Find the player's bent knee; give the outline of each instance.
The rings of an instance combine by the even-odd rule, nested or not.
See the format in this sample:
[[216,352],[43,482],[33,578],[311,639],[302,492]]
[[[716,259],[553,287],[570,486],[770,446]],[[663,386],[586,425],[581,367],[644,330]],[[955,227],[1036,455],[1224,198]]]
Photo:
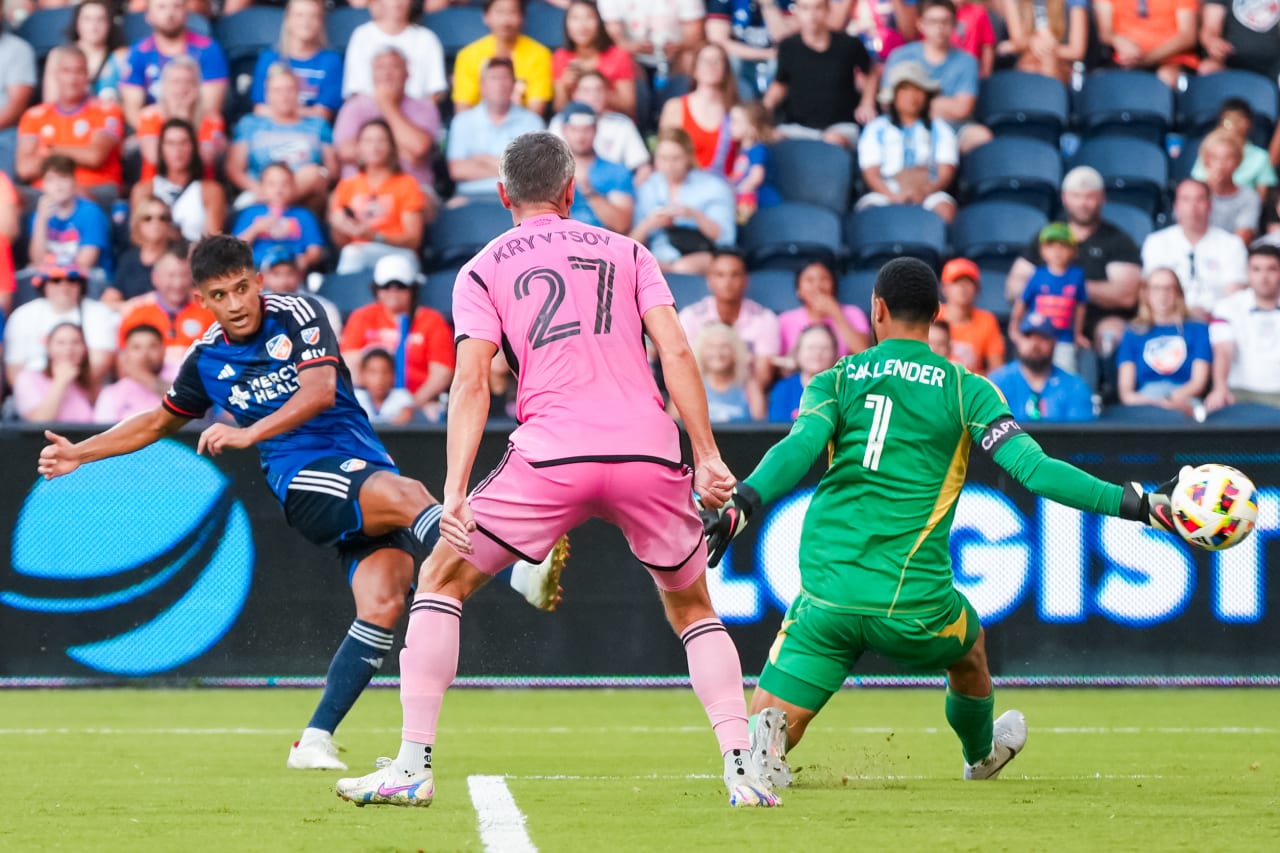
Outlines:
[[391,629],[398,623],[405,609],[405,600],[403,596],[386,595],[370,596],[365,602],[357,601],[357,618],[383,628]]

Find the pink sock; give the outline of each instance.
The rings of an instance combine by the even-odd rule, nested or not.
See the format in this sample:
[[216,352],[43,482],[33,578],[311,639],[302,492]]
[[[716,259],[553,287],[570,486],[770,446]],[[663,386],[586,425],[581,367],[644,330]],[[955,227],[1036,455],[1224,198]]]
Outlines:
[[403,740],[421,744],[434,744],[437,723],[444,694],[456,676],[459,652],[461,602],[455,598],[423,593],[417,595],[412,603],[404,650],[400,654],[401,676],[401,698],[403,713]]
[[705,708],[718,740],[723,755],[734,749],[749,749],[749,741],[741,664],[736,648],[720,620],[714,617],[697,621],[687,627],[680,636],[685,646],[693,689]]

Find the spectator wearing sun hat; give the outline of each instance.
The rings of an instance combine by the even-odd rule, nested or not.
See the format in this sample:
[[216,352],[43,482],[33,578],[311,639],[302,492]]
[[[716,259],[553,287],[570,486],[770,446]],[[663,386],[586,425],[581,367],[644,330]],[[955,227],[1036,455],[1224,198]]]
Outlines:
[[1018,360],[993,371],[988,378],[1004,395],[1015,418],[1022,423],[1042,421],[1087,421],[1095,418],[1090,390],[1084,380],[1054,364],[1054,354],[1058,339],[1058,329],[1050,317],[1032,311],[1021,320],[1017,343]]
[[11,384],[23,369],[43,370],[47,360],[46,342],[49,332],[59,324],[72,323],[82,328],[89,352],[91,374],[96,385],[113,365],[116,348],[116,331],[119,319],[116,312],[96,300],[87,297],[88,278],[84,271],[73,265],[63,265],[47,258],[37,271],[34,283],[41,296],[16,308],[9,317],[4,333],[6,374]]
[[403,255],[389,255],[379,260],[374,268],[373,285],[374,303],[357,308],[348,319],[341,340],[341,351],[358,384],[364,384],[360,372],[364,355],[371,349],[380,348],[392,354],[395,367],[395,387],[406,387],[414,396],[415,406],[425,410],[429,419],[438,419],[441,413],[437,398],[449,388],[454,372],[455,354],[452,330],[442,314],[418,303],[418,289],[422,279],[415,264]]
[[997,319],[993,313],[975,306],[976,297],[981,288],[981,273],[976,263],[966,258],[954,258],[943,267],[941,281],[945,301],[940,318],[949,325],[952,360],[959,362],[972,372],[984,375],[1006,363],[1005,340]]

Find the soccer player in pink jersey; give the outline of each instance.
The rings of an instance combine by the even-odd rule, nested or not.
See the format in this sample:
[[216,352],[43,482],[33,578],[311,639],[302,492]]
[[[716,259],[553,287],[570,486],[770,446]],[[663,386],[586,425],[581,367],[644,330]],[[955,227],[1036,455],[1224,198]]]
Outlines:
[[[433,795],[432,753],[443,695],[457,673],[462,604],[497,571],[524,555],[546,555],[559,536],[594,516],[617,525],[658,586],[668,619],[686,647],[693,689],[706,709],[723,755],[730,806],[775,806],[779,801],[751,768],[740,658],[712,607],[705,579],[707,555],[701,522],[689,494],[692,487],[706,506],[723,506],[736,482],[715,447],[701,379],[658,264],[646,248],[625,236],[568,219],[574,196],[574,160],[565,142],[549,132],[532,132],[512,140],[501,157],[498,193],[516,223],[462,268],[453,289],[458,362],[449,399],[446,479],[440,541],[421,569],[401,660],[403,738],[399,756],[365,777],[338,780],[337,794],[357,804],[429,805]],[[489,365],[500,347],[518,378],[518,427],[503,458],[468,496],[466,491],[489,409]],[[669,392],[685,422],[693,450],[694,471],[681,463],[678,429],[665,410],[647,361],[643,338],[647,334],[658,352]]]

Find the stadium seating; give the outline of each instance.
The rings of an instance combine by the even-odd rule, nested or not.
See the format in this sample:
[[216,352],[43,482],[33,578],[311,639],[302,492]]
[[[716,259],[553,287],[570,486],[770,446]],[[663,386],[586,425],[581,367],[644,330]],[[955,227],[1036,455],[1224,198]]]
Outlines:
[[1251,141],[1264,147],[1268,145],[1277,117],[1277,82],[1244,70],[1228,70],[1210,75],[1189,77],[1186,90],[1179,95],[1177,103],[1178,127],[1185,135],[1202,136],[1214,127],[1221,102],[1229,97],[1242,98],[1249,102],[1255,113]]
[[796,202],[785,202],[779,205],[760,209],[738,232],[738,244],[745,251],[750,269],[796,269],[816,258],[836,265],[842,256],[840,218],[834,212],[818,206]]
[[1094,72],[1085,78],[1083,89],[1076,95],[1074,114],[1076,127],[1084,137],[1093,137],[1113,134],[1135,137],[1154,144],[1163,144],[1167,133],[1174,125],[1174,100],[1172,92],[1155,74],[1143,71],[1104,70]]
[[325,26],[327,40],[330,48],[344,55],[352,34],[356,28],[372,19],[369,10],[345,6],[340,6],[329,11],[326,16]]
[[1094,168],[1103,176],[1109,199],[1138,207],[1153,215],[1163,210],[1169,179],[1169,166],[1163,148],[1140,139],[1117,136],[1108,136],[1085,140],[1072,162],[1072,166],[1086,165]]
[[772,146],[770,154],[773,168],[772,183],[783,199],[790,202],[802,202],[825,207],[840,214],[849,209],[853,165],[850,153],[841,147],[818,140],[793,139],[781,141]]
[[1157,406],[1138,406],[1114,405],[1103,408],[1099,416],[1099,420],[1111,424],[1129,423],[1139,425],[1187,425],[1190,421],[1182,412]]
[[565,10],[539,0],[534,0],[527,5],[523,31],[527,35],[552,50],[564,45],[564,24]]
[[706,297],[708,293],[705,278],[698,275],[675,273],[667,273],[665,277],[674,299],[676,310],[681,310]]
[[1059,81],[1043,75],[1014,71],[1001,71],[982,82],[975,112],[975,119],[998,136],[1027,136],[1056,145],[1069,120],[1067,90]]
[[859,308],[869,315],[877,270],[854,270],[842,276],[838,283],[837,290],[837,297],[839,302],[844,305],[851,305]]
[[951,243],[954,255],[970,258],[982,268],[1001,268],[1007,271],[1014,261],[1028,246],[1048,220],[1043,211],[1025,204],[995,201],[976,203],[960,209],[951,228]]
[[267,6],[251,6],[238,13],[218,19],[214,24],[213,35],[222,48],[229,62],[233,64],[240,60],[257,57],[264,50],[274,48],[279,39],[283,18],[283,8]]
[[876,269],[892,258],[902,256],[916,257],[937,268],[947,253],[946,226],[937,214],[915,205],[891,205],[871,208],[851,214],[845,219],[845,233],[852,266],[856,269]]
[[988,311],[996,316],[1002,329],[1006,328],[1011,312],[1011,304],[1005,297],[1005,291],[1008,269],[992,268],[988,269],[980,268],[981,278],[981,285],[975,297],[974,304],[976,308]]
[[1263,425],[1273,428],[1280,424],[1280,408],[1254,403],[1237,403],[1208,414],[1205,422],[1214,426],[1229,425]]
[[68,5],[63,7],[36,10],[29,15],[16,30],[16,34],[31,46],[38,60],[44,59],[52,49],[66,42],[66,35],[74,16],[75,6]]
[[960,199],[963,203],[985,200],[1013,201],[1036,207],[1047,215],[1056,207],[1063,170],[1058,146],[1031,139],[1014,137],[996,139],[973,150],[961,160],[958,183]]
[[371,271],[343,274],[331,273],[323,275],[319,288],[315,292],[315,294],[329,300],[336,306],[345,321],[355,309],[369,303],[372,299],[371,291],[372,275]]
[[472,6],[450,6],[440,11],[424,15],[420,22],[438,36],[442,44],[447,67],[451,69],[458,52],[468,44],[489,34],[480,8]]
[[452,264],[464,263],[496,236],[511,227],[511,213],[496,202],[471,202],[459,207],[445,207],[430,228],[430,248],[427,254],[427,270],[441,270]]
[[[125,15],[122,20],[122,32],[125,43],[131,45],[151,35],[152,29],[146,18],[146,12],[133,12]],[[191,12],[187,17],[187,29],[191,32],[206,36],[212,36],[213,32],[209,21],[201,15]]]
[[418,303],[434,309],[439,312],[452,324],[452,295],[454,286],[461,264],[444,269],[435,271],[426,275],[425,279],[418,289]]
[[801,306],[795,291],[795,273],[787,270],[761,270],[750,274],[746,296],[777,314]]
[[1151,216],[1143,209],[1120,202],[1109,201],[1103,206],[1102,217],[1122,230],[1140,247],[1145,239],[1154,229]]
[[1184,179],[1191,177],[1203,138],[1199,136],[1185,139],[1181,146],[1179,155],[1170,160],[1170,183],[1171,189]]

